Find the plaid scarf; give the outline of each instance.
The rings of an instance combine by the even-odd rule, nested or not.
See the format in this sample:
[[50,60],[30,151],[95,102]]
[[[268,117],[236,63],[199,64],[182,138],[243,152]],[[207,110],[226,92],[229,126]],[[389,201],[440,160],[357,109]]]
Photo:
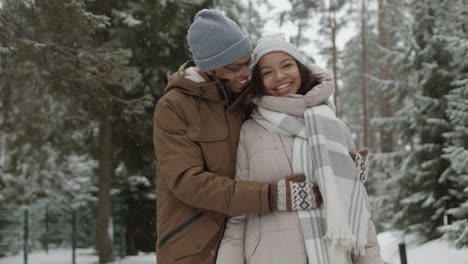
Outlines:
[[365,245],[367,241],[367,232],[370,213],[366,208],[365,189],[356,173],[354,163],[349,154],[343,125],[329,106],[321,105],[305,109],[304,119],[284,113],[272,111],[260,106],[252,113],[251,117],[268,130],[286,135],[295,136],[293,155],[293,167],[294,173],[304,173],[309,181],[316,182],[319,186],[324,202],[322,206],[318,209],[306,211],[298,211],[309,262],[311,264],[346,264],[346,255],[350,252],[361,255],[365,255]]

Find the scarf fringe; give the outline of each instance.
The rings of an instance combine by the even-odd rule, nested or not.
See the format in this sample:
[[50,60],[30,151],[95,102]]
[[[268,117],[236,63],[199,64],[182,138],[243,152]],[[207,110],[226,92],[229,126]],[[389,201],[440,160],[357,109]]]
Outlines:
[[325,235],[325,239],[328,239],[333,247],[342,247],[348,251],[352,250],[353,246],[353,242],[355,241],[355,238],[351,231],[347,230],[341,230],[337,228],[330,227]]
[[366,252],[365,243],[357,243],[354,236],[351,231],[340,230],[336,228],[330,228],[325,235],[325,239],[330,241],[332,247],[343,247],[346,251],[351,253],[355,255],[365,256]]

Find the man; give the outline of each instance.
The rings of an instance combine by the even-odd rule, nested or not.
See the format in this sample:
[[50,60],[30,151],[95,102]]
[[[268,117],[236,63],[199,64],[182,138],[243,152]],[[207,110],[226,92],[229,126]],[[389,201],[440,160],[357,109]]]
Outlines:
[[[291,175],[277,184],[256,182],[234,181],[235,166],[237,147],[242,119],[242,113],[236,110],[251,73],[249,67],[252,46],[248,38],[242,34],[237,24],[219,12],[205,9],[197,13],[188,33],[187,37],[194,61],[186,62],[170,79],[163,97],[157,102],[154,119],[154,140],[157,163],[157,257],[158,264],[175,263],[215,263],[216,255],[223,232],[227,214],[252,213],[265,213],[275,209],[285,207],[294,210],[315,208],[321,201],[319,191],[310,184],[301,185],[297,183],[304,181],[304,176]],[[304,197],[292,194],[300,187],[308,194]],[[304,207],[299,201],[307,200],[309,206]]]

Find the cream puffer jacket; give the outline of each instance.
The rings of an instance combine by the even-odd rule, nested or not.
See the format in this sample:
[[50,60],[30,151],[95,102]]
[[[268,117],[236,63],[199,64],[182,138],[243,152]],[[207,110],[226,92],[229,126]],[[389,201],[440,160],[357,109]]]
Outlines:
[[[264,214],[247,214],[229,217],[221,244],[218,253],[217,264],[237,264],[241,263],[254,264],[282,264],[286,263],[295,264],[304,264],[308,263],[299,219],[296,212],[273,212]],[[238,149],[236,173],[236,179],[243,180],[276,182],[288,175],[293,174],[292,166],[294,137],[287,136],[268,131],[252,119],[245,121],[242,127]],[[366,256],[348,256],[348,263],[371,264],[383,264],[373,222],[369,222],[368,235],[368,242],[366,246]],[[296,108],[290,105],[296,99],[304,102],[303,98],[284,98],[288,105],[281,104],[281,98],[268,98],[274,100],[267,100],[264,99],[259,103],[263,106],[267,104],[269,109],[290,112],[300,112],[304,105],[296,104]],[[348,145],[349,151],[355,152],[355,146],[348,129],[343,123],[348,135]],[[305,97],[312,95],[313,88]]]

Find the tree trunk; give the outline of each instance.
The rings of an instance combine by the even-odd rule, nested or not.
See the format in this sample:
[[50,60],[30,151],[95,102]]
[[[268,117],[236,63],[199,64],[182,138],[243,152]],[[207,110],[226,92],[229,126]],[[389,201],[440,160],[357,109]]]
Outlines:
[[301,38],[303,29],[303,25],[302,20],[301,18],[298,22],[297,33],[295,42],[296,42],[295,44],[298,49],[300,48],[300,45],[302,41]]
[[366,47],[367,49],[366,40],[366,11],[365,0],[362,0],[361,21],[361,42],[362,46],[361,53],[361,78],[362,98],[363,120],[363,146],[371,148],[370,143],[369,136],[369,119],[367,109],[367,84],[366,80],[367,68]]
[[[112,156],[112,126],[111,122],[113,113],[112,100],[110,97],[107,101],[103,102],[99,115],[100,128],[99,133],[99,144],[98,148],[99,156],[98,191],[97,222],[96,241],[99,260],[100,264],[112,262],[114,259],[112,244],[112,234],[111,201],[111,180],[113,171]],[[94,1],[93,8],[94,13],[105,15],[111,17],[111,12],[113,4],[112,0]],[[97,33],[95,38],[97,46],[109,41],[109,35],[108,31],[102,31]]]
[[113,169],[112,160],[112,128],[111,124],[112,104],[110,101],[103,109],[100,118],[99,147],[99,163],[98,186],[97,230],[97,248],[99,256],[99,264],[113,262],[112,236],[111,207],[111,177]]
[[[382,47],[387,48],[387,36],[385,26],[385,0],[378,0],[378,44]],[[381,130],[381,141],[380,143],[382,152],[393,152],[393,137],[391,131],[386,131],[384,127]],[[390,100],[386,95],[382,93],[380,98],[381,104],[381,109],[383,117],[387,118],[393,116]],[[380,76],[379,76],[381,80],[389,80],[390,76],[388,64],[383,61],[380,64]],[[382,53],[380,57],[384,56]]]
[[331,27],[331,31],[332,53],[332,63],[333,77],[335,88],[334,98],[334,102],[336,109],[336,114],[339,118],[340,114],[339,89],[337,79],[338,78],[337,73],[337,57],[336,36],[337,32],[336,17],[336,5],[335,0],[330,0],[329,21]]

